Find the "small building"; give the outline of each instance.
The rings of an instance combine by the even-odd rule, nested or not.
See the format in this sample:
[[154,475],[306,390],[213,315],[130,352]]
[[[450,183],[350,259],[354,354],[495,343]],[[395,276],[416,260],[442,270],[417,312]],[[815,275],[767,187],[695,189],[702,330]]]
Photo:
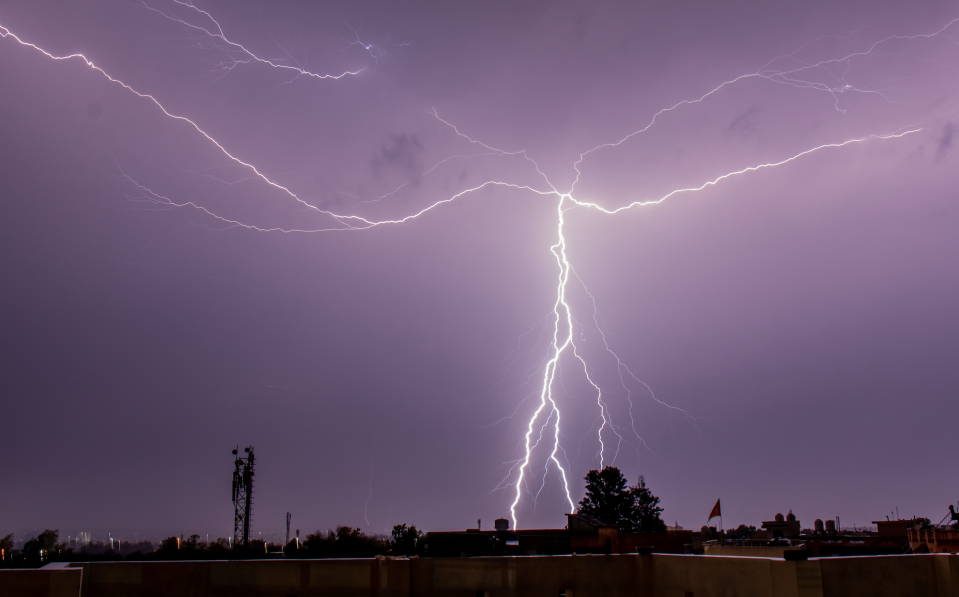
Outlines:
[[800,522],[796,518],[791,509],[785,517],[780,513],[776,514],[773,521],[764,521],[761,526],[767,531],[767,539],[790,539],[799,537],[801,530]]
[[[693,552],[711,555],[726,555],[768,557],[773,554],[790,559],[801,559],[805,557],[822,557],[909,554],[911,541],[907,534],[917,521],[913,520],[888,520],[874,521],[877,531],[840,529],[837,520],[815,521],[813,530],[808,529],[802,530],[799,522],[791,511],[786,516],[778,513],[773,520],[762,522],[763,530],[751,531],[748,539],[741,538],[727,539],[721,532],[717,535],[714,529],[704,527],[701,533],[693,534]],[[934,544],[937,537],[929,537]],[[944,547],[939,547],[943,551],[949,551]],[[929,547],[930,551],[937,548]]]
[[567,514],[567,526],[563,529],[547,529],[509,530],[506,519],[498,519],[494,530],[467,529],[463,531],[428,533],[429,557],[468,557],[483,556],[528,555],[600,554],[649,552],[664,553],[685,553],[692,542],[692,531],[670,530],[649,533],[635,532],[620,532],[615,526],[595,517],[578,514]]
[[927,553],[952,554],[959,553],[959,528],[936,528],[924,530],[917,528],[909,528],[907,532],[907,540],[912,553],[921,554]]

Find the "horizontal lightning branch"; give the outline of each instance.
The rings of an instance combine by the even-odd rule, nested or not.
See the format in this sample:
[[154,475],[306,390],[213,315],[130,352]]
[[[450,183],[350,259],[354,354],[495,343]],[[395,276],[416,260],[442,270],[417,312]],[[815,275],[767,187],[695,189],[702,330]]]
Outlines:
[[773,168],[787,164],[815,152],[831,148],[838,148],[875,139],[896,139],[924,130],[921,128],[913,128],[901,132],[879,135],[871,135],[866,137],[847,140],[842,142],[825,144],[805,150],[788,158],[775,162],[761,164],[726,173],[695,187],[676,189],[656,199],[644,200],[638,200],[618,208],[610,210],[601,206],[597,203],[577,200],[570,196],[570,200],[578,206],[593,208],[607,214],[615,214],[632,208],[659,204],[676,195],[683,193],[701,191],[732,177],[769,168]]

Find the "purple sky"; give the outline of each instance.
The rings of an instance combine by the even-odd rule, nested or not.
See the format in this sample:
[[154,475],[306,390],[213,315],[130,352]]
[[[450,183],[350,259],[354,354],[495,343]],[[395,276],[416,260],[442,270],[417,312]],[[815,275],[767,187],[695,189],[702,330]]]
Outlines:
[[[938,519],[959,496],[954,456],[959,389],[959,147],[959,11],[949,2],[390,3],[201,3],[145,2],[0,3],[0,219],[2,436],[0,534],[58,527],[62,533],[232,533],[231,448],[253,444],[259,457],[253,528],[265,534],[282,532],[287,510],[303,533],[347,523],[377,533],[403,521],[430,530],[460,529],[511,514],[529,427],[548,374],[560,425],[549,401],[532,428],[532,449],[515,510],[521,527],[560,527],[569,508],[557,462],[566,471],[572,501],[580,501],[586,471],[612,462],[633,482],[640,473],[663,502],[665,520],[697,529],[720,497],[726,525],[757,524],[791,508],[804,524],[840,515],[843,525],[868,523],[892,512]],[[54,60],[26,42],[58,57],[80,52],[106,74],[153,98],[180,121],[76,59]],[[561,270],[551,247],[558,243],[560,204],[569,281],[554,317]],[[607,212],[712,182],[726,174],[795,157],[648,205]],[[554,335],[568,345],[552,369]]]

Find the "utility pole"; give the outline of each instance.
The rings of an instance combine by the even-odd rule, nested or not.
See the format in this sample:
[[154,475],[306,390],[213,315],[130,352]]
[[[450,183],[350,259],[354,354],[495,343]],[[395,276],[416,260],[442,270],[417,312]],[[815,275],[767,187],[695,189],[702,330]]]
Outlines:
[[244,449],[246,456],[238,456],[238,448],[231,451],[235,457],[235,469],[233,475],[232,494],[235,511],[234,520],[234,547],[245,549],[249,547],[249,535],[252,509],[253,495],[254,457],[253,446]]
[[289,544],[290,540],[290,533],[291,513],[287,511],[286,516],[286,541],[284,547]]

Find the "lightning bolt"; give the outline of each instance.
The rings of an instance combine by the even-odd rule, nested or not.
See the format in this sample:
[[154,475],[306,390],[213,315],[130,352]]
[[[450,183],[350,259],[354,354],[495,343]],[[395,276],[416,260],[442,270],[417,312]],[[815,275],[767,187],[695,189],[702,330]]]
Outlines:
[[[320,79],[339,79],[347,76],[360,74],[363,70],[345,71],[337,75],[313,72],[299,64],[285,48],[280,48],[292,65],[259,56],[240,43],[227,38],[222,26],[210,12],[200,9],[190,2],[182,0],[171,0],[175,5],[185,8],[188,14],[206,20],[207,24],[196,24],[176,15],[166,7],[149,5],[145,0],[140,0],[143,7],[181,25],[197,32],[201,37],[196,41],[201,49],[206,49],[208,45],[221,50],[228,58],[218,63],[215,69],[222,77],[240,65],[259,63],[289,73],[292,77],[288,83],[302,76]],[[372,44],[362,44],[356,31],[351,29],[356,36],[356,41],[349,44],[360,45],[369,52]],[[380,57],[372,54],[375,60]]]
[[[595,210],[610,217],[628,210],[654,206],[678,196],[698,193],[727,180],[760,171],[784,167],[809,155],[872,142],[891,141],[922,131],[921,123],[886,132],[817,145],[772,161],[750,165],[723,173],[697,185],[677,188],[657,197],[637,197],[621,207],[607,208],[598,200],[577,196],[583,162],[603,150],[617,148],[651,129],[665,114],[706,101],[721,91],[748,80],[759,79],[781,85],[827,93],[835,99],[835,109],[844,114],[843,99],[851,94],[870,94],[892,103],[881,87],[858,87],[849,81],[848,71],[857,60],[878,56],[884,44],[937,38],[957,44],[947,33],[959,17],[935,31],[917,35],[891,35],[874,42],[867,49],[815,62],[802,62],[799,50],[770,62],[758,70],[727,80],[693,99],[682,100],[655,113],[646,125],[614,141],[598,145],[579,154],[571,166],[576,175],[568,190],[558,190],[526,150],[502,150],[467,135],[433,109],[429,114],[476,149],[478,153],[450,155],[422,173],[420,179],[452,160],[468,160],[481,156],[521,159],[532,168],[543,187],[491,179],[453,193],[403,217],[381,220],[323,209],[308,202],[217,141],[194,120],[168,111],[154,95],[143,93],[109,74],[81,53],[58,56],[19,37],[0,23],[0,38],[28,47],[55,61],[77,61],[161,111],[166,116],[187,126],[218,149],[230,163],[250,173],[244,181],[260,183],[324,219],[325,225],[299,228],[265,227],[220,215],[194,201],[177,201],[133,180],[116,162],[120,177],[135,191],[129,199],[155,209],[193,209],[218,222],[218,230],[236,227],[260,232],[289,233],[349,232],[405,223],[489,187],[520,190],[555,202],[556,237],[549,249],[556,261],[555,298],[547,320],[552,328],[546,354],[540,368],[538,397],[521,442],[522,457],[508,464],[508,472],[498,488],[514,488],[510,510],[514,528],[519,526],[519,509],[527,492],[535,454],[545,451],[545,466],[536,499],[543,488],[551,467],[555,468],[571,511],[575,506],[569,486],[568,464],[561,443],[562,416],[556,393],[563,359],[573,359],[593,391],[600,425],[596,433],[599,466],[616,461],[623,438],[613,420],[602,384],[596,378],[574,333],[579,325],[570,296],[571,282],[579,283],[592,302],[592,320],[601,337],[604,350],[613,358],[629,407],[630,428],[636,438],[646,445],[636,430],[628,378],[642,386],[656,403],[683,413],[695,425],[694,416],[657,398],[649,386],[633,373],[610,347],[598,318],[596,300],[576,273],[567,252],[566,223],[575,210]],[[361,74],[362,69],[334,75],[312,72],[288,56],[286,61],[275,61],[256,54],[242,44],[229,38],[213,15],[184,0],[172,1],[190,17],[204,21],[199,23],[141,0],[144,8],[195,32],[200,48],[212,47],[229,57],[216,66],[222,76],[243,64],[260,64],[291,74],[291,81],[302,76],[328,81]],[[356,38],[345,42],[364,48],[375,61],[381,56],[372,44],[362,43],[356,30],[351,28]],[[374,203],[389,197],[413,182],[409,180],[388,193],[369,201]],[[615,453],[607,443],[611,435],[617,440]]]

